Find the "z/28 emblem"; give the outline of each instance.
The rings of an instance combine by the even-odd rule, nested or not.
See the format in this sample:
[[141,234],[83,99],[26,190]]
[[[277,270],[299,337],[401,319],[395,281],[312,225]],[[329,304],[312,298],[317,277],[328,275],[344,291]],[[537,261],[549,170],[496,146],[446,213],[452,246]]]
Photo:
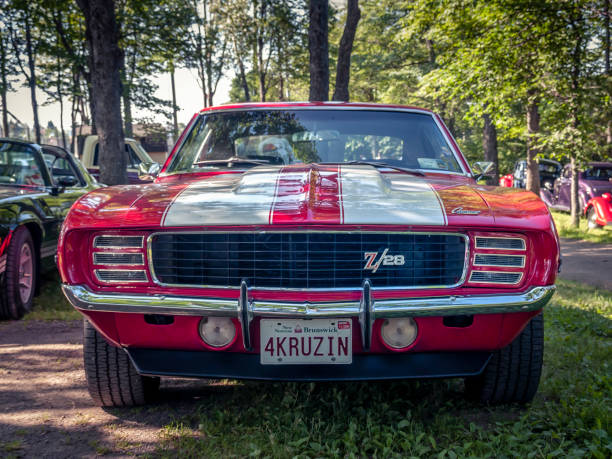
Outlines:
[[386,266],[402,266],[405,264],[405,260],[404,255],[387,255],[389,250],[388,248],[385,248],[381,256],[377,260],[378,252],[365,252],[364,255],[366,263],[363,269],[366,270],[370,270],[375,274],[381,265]]

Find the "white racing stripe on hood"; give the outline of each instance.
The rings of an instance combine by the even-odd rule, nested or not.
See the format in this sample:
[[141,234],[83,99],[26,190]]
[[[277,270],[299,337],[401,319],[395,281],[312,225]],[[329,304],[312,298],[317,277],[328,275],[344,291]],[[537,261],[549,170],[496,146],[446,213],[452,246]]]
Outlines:
[[258,167],[243,174],[220,174],[200,181],[190,185],[178,195],[174,202],[168,207],[162,226],[168,226],[238,225],[249,225],[268,224],[270,220],[270,215],[276,196],[276,190],[280,169],[276,167]]
[[385,224],[441,226],[446,224],[446,217],[438,196],[429,183],[420,177],[401,173],[382,174],[373,167],[356,165],[348,166],[342,165],[341,170],[341,197],[343,208],[343,224]]

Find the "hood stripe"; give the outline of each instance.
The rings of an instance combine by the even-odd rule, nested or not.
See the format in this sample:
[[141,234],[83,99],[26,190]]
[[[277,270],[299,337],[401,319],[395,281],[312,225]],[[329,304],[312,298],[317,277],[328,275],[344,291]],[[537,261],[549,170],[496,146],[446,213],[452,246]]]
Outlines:
[[343,167],[340,176],[342,190],[343,218],[343,224],[388,224],[442,226],[446,224],[446,216],[439,197],[431,185],[423,178],[401,173],[391,173],[383,174],[371,166],[349,165]]
[[258,167],[241,174],[232,173],[213,176],[193,183],[180,192],[166,210],[162,226],[264,225],[314,223],[327,224],[417,225],[442,226],[448,222],[440,196],[424,178],[401,173],[382,173],[371,166],[351,165],[320,166],[316,165],[300,165],[280,167]]
[[276,185],[279,180],[281,168],[267,167],[258,167],[241,174],[225,174],[213,176],[196,182],[185,188],[168,208],[164,221],[162,226],[175,226],[179,227],[190,226],[223,225],[268,225],[272,217],[271,212],[277,193]]

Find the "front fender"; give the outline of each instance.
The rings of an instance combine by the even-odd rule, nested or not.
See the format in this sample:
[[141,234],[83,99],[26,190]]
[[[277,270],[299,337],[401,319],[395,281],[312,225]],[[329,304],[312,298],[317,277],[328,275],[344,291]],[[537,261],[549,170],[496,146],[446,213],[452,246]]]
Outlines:
[[612,202],[608,201],[601,197],[597,197],[588,201],[587,205],[585,207],[585,216],[591,208],[595,211],[596,221],[600,226],[612,225]]

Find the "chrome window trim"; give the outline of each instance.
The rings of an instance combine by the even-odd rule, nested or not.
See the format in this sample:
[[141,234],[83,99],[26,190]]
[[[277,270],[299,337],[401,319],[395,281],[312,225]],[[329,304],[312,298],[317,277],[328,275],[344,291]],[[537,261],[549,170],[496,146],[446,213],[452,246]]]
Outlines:
[[[474,241],[474,246],[475,250],[497,250],[520,251],[526,251],[527,247],[527,244],[525,239],[521,237],[515,237],[493,236],[475,236]],[[518,249],[516,248],[510,248],[488,247],[478,247],[478,239],[501,239],[514,240],[518,240],[522,241],[522,248]]]
[[[516,268],[524,268],[525,264],[526,256],[524,255],[513,255],[493,253],[474,253],[474,259],[473,266],[501,267]],[[482,263],[477,262],[477,257],[482,256],[487,257],[485,256],[505,257],[516,257],[521,259],[521,265],[509,265],[489,263]]]
[[[501,271],[475,270],[477,271],[471,271],[470,276],[469,283],[474,284],[482,284],[503,285],[517,285],[522,281],[524,273],[523,272]],[[497,274],[518,274],[519,276],[517,281],[513,282],[485,281],[471,280],[475,272],[483,272]]]
[[[145,266],[144,258],[144,254],[141,252],[121,252],[101,251],[92,252],[92,264],[96,266]],[[109,255],[139,255],[141,260],[139,263],[98,263],[95,256],[99,254]]]
[[[435,123],[462,172],[448,171],[444,171],[444,173],[469,177],[473,177],[472,171],[466,171],[463,163],[458,156],[460,153],[467,164],[467,160],[461,152],[456,151],[450,139],[435,113],[422,109],[417,108],[381,107],[375,105],[369,106],[308,106],[300,105],[294,106],[288,105],[286,106],[256,106],[248,107],[216,108],[213,110],[200,111],[197,116],[205,116],[208,114],[233,112],[275,110],[280,111],[317,110],[331,110],[340,111],[344,110],[361,111],[382,111],[412,113],[427,115],[431,117]],[[179,153],[197,120],[195,120],[189,131],[184,133],[181,143],[176,147],[176,154]],[[161,173],[158,177],[196,173],[200,171],[182,171],[178,172]],[[442,171],[427,169],[422,169],[423,171],[440,172]],[[168,166],[170,169],[175,160],[174,156],[172,161]]]
[[[140,283],[140,284],[149,282],[149,277],[147,273],[146,266],[141,269],[94,269],[94,274],[98,282],[106,284],[117,284]],[[105,280],[100,278],[98,274],[100,272],[107,272],[110,271],[133,272],[144,272],[145,280],[115,280],[117,279],[109,280]]]
[[[288,231],[285,229],[280,228],[275,229],[256,231],[244,231],[240,230],[236,231],[158,231],[150,234],[147,238],[147,260],[149,273],[151,277],[152,282],[160,286],[166,287],[189,288],[208,288],[234,290],[239,290],[240,286],[177,284],[162,283],[156,276],[153,264],[153,260],[151,242],[153,237],[160,234],[226,234],[230,233],[251,234],[280,233],[314,233],[357,234],[367,233],[368,234],[406,234],[429,235],[447,235],[463,237],[465,244],[465,249],[464,264],[462,274],[458,282],[454,284],[450,285],[416,286],[412,287],[379,287],[371,286],[371,290],[376,291],[393,290],[391,291],[404,290],[426,290],[452,288],[457,287],[465,283],[469,266],[470,256],[470,251],[469,236],[463,233],[447,232],[390,231],[348,231],[304,230]],[[299,292],[300,291],[361,291],[362,287],[324,288],[304,288],[300,289],[279,287],[253,287],[254,290]]]
[[[94,236],[92,244],[93,249],[139,249],[143,248],[144,240],[144,235],[137,235],[121,234],[123,235],[115,234],[101,234]],[[101,237],[113,237],[117,238],[130,237],[140,237],[140,246],[97,246],[97,240]]]

